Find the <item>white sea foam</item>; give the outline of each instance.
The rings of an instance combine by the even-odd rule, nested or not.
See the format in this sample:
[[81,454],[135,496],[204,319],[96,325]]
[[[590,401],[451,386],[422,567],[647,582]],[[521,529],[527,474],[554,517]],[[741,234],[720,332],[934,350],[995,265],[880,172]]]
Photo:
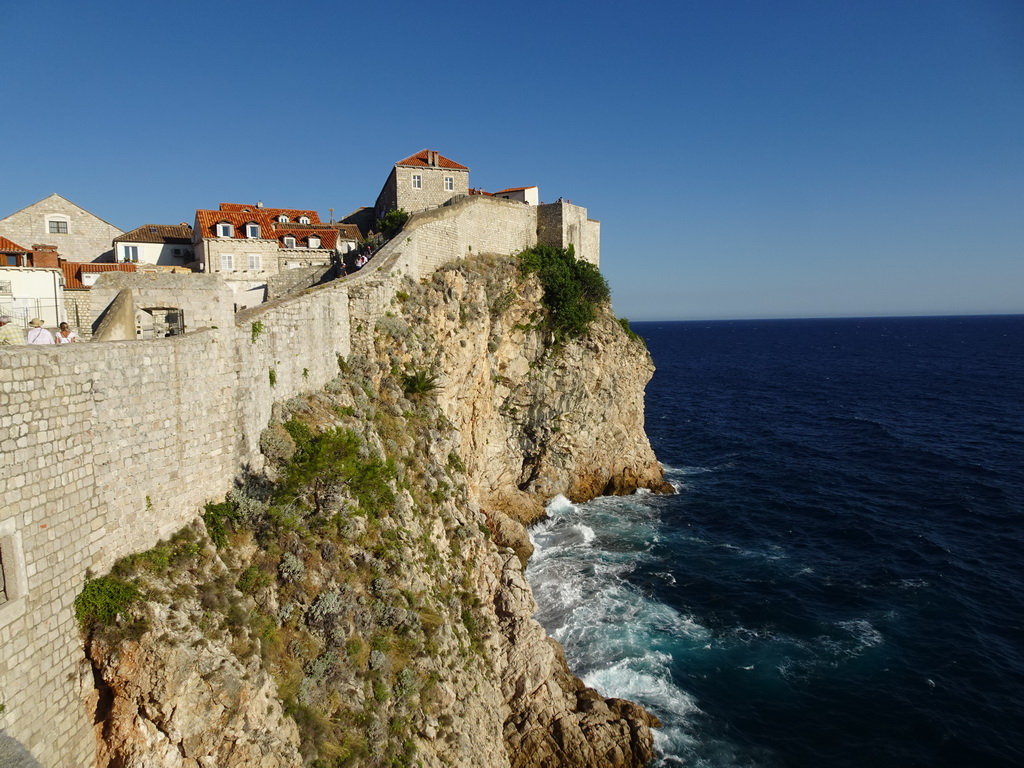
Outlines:
[[[536,617],[564,647],[571,667],[588,684],[605,695],[631,699],[644,705],[661,718],[665,726],[657,731],[656,743],[661,754],[659,765],[676,765],[695,740],[688,718],[700,711],[694,698],[674,683],[672,649],[701,648],[713,641],[708,630],[675,609],[644,594],[628,577],[658,539],[659,517],[650,500],[656,497],[604,499],[578,506],[559,496],[546,507],[550,518],[530,531],[536,550],[527,570],[539,608]],[[671,583],[676,578],[670,573],[662,574]]]
[[884,639],[883,635],[867,620],[856,620],[840,622],[837,625],[853,634],[862,647],[874,647],[883,643]]

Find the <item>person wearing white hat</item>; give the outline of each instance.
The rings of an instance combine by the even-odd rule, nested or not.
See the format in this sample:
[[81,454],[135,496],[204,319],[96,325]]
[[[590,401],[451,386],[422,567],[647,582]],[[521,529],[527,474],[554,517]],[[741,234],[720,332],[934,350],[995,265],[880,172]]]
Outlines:
[[34,318],[28,323],[31,327],[26,336],[26,344],[55,344],[52,334],[43,327],[45,323],[41,318]]

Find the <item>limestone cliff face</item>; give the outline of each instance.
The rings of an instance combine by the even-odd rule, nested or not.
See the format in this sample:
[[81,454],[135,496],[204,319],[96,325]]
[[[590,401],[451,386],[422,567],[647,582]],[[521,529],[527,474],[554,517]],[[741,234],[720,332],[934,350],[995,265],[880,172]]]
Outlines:
[[652,717],[631,702],[604,698],[571,675],[560,648],[532,617],[537,608],[522,569],[530,544],[521,523],[543,515],[543,504],[558,492],[577,500],[644,487],[664,490],[661,472],[643,432],[642,390],[653,370],[645,349],[606,313],[586,340],[552,349],[541,328],[538,284],[520,277],[508,259],[480,259],[440,271],[423,284],[406,284],[388,317],[361,331],[356,350],[324,392],[282,404],[265,436],[266,476],[251,478],[206,525],[220,537],[215,548],[200,525],[118,569],[141,587],[146,599],[125,611],[115,627],[93,631],[88,647],[94,675],[99,766],[400,766],[510,768],[541,766],[641,767],[652,757]]
[[375,354],[394,358],[402,367],[427,369],[438,377],[438,402],[461,436],[460,455],[466,466],[471,495],[487,510],[499,510],[526,524],[541,517],[546,502],[560,493],[579,503],[601,495],[629,494],[640,488],[671,492],[644,432],[643,396],[655,368],[642,342],[626,334],[606,306],[586,338],[553,349],[545,333],[539,309],[543,289],[536,280],[519,277],[514,259],[494,256],[440,269],[423,286],[407,285],[409,298],[395,303],[395,320],[380,324]]
[[145,607],[152,630],[139,639],[113,643],[101,637],[94,638],[89,651],[99,685],[93,699],[97,715],[97,765],[139,768],[146,766],[200,766],[282,768],[301,765],[298,731],[294,721],[284,714],[274,680],[252,658],[245,664],[225,644],[207,639],[189,614],[150,602]]

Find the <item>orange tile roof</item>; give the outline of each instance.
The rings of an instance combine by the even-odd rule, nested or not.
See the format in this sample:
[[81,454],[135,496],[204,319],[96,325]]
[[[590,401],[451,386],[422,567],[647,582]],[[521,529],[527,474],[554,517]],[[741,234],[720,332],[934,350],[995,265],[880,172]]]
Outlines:
[[299,244],[306,243],[308,248],[308,238],[312,236],[321,238],[321,248],[335,249],[337,243],[338,235],[337,230],[330,228],[314,228],[298,226],[292,226],[285,224],[276,224],[274,230],[279,242],[283,244],[283,237],[287,235],[293,236]]
[[[223,222],[230,223],[233,228],[232,239],[246,239],[244,226],[249,223],[255,223],[260,226],[260,239],[277,239],[280,247],[283,247],[283,236],[290,234],[300,243],[307,242],[310,236],[320,236],[322,249],[335,249],[338,238],[338,229],[334,226],[321,223],[316,212],[297,209],[279,209],[257,208],[253,206],[238,206],[234,204],[221,204],[222,211],[196,210],[196,221],[199,236],[205,238],[216,238],[216,224]],[[293,221],[286,223],[276,222],[276,217],[282,213],[289,216]],[[303,214],[311,218],[310,224],[300,224],[294,220]],[[226,207],[238,207],[242,210],[222,210]]]
[[64,276],[66,289],[86,289],[90,288],[81,281],[81,273],[94,273],[118,271],[125,272],[136,272],[136,265],[132,263],[105,264],[70,262],[61,260],[60,267]]
[[319,216],[317,211],[301,209],[271,208],[248,204],[220,203],[219,210],[223,212],[263,212],[275,218],[282,214],[287,216],[293,221],[304,215],[310,219],[310,223],[317,224],[321,223]]
[[7,238],[0,236],[0,252],[31,253],[31,249],[25,248],[16,244]]
[[[432,167],[429,162],[428,155],[430,150],[424,149],[419,152],[397,163],[395,166]],[[470,169],[443,156],[438,153],[437,158],[437,167],[449,169],[470,171]]]
[[232,224],[234,231],[234,237],[238,239],[245,239],[244,225],[248,223],[257,223],[260,227],[261,236],[266,237],[274,230],[270,216],[263,209],[259,210],[254,209],[250,211],[226,211],[196,210],[197,228],[200,236],[204,238],[212,238],[217,237],[216,228],[217,223],[226,222]]
[[523,191],[530,189],[536,188],[535,184],[534,186],[507,188],[494,193],[495,195],[512,192]]

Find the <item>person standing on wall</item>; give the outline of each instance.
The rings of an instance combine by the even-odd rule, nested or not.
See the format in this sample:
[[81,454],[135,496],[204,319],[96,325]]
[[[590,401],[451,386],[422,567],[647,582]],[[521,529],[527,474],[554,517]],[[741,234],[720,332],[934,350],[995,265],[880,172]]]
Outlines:
[[59,326],[59,331],[54,336],[55,343],[59,345],[62,344],[74,343],[78,341],[77,334],[70,330],[68,322],[61,322]]
[[25,343],[24,337],[20,328],[13,324],[13,319],[7,315],[0,315],[0,346],[15,345],[20,345]]
[[39,318],[34,318],[28,323],[31,327],[26,336],[26,344],[55,344],[53,337],[44,327],[44,321]]

